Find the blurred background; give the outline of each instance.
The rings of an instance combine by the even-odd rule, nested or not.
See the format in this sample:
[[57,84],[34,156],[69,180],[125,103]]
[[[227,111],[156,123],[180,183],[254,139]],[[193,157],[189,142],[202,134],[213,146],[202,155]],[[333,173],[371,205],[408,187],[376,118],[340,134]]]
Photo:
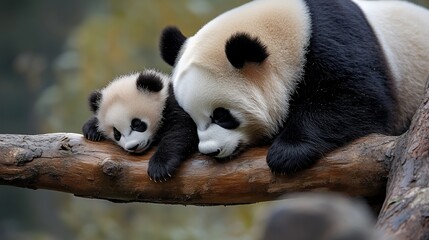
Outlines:
[[[209,1],[193,0],[128,0],[124,1],[106,0],[87,1],[83,0],[27,0],[13,1],[1,0],[0,11],[0,94],[0,133],[21,134],[37,134],[55,132],[81,132],[81,126],[90,116],[87,104],[87,97],[90,92],[105,85],[117,75],[146,68],[157,68],[168,73],[172,69],[160,59],[158,48],[159,33],[166,25],[178,25],[186,36],[191,35],[209,20],[227,10],[247,2],[243,0],[213,0]],[[31,190],[0,186],[0,239],[255,239],[261,232],[261,217],[271,203],[267,203],[230,207],[210,207],[180,206],[140,203],[118,204],[100,200],[84,199],[67,194],[43,190]],[[429,7],[429,0],[422,0],[416,2]]]

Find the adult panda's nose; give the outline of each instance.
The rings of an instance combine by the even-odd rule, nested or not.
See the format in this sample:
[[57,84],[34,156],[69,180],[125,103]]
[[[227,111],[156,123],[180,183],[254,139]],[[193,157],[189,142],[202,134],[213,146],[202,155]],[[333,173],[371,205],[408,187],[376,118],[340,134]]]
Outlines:
[[135,151],[139,146],[139,144],[134,144],[136,145],[127,146],[126,150],[129,151]]
[[198,145],[199,152],[203,154],[208,156],[217,157],[221,152],[223,147],[216,141],[210,138],[208,138],[210,140],[207,140],[207,138],[206,134],[201,134],[200,131],[198,135],[200,141]]
[[203,154],[211,157],[215,157],[219,154],[221,150],[220,149],[216,149],[216,151],[212,152],[203,153]]

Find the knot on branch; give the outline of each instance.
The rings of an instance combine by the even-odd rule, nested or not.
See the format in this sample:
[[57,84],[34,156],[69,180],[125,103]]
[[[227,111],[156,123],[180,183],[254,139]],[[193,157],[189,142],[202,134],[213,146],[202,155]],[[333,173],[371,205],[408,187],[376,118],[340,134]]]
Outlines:
[[8,166],[22,166],[32,161],[33,159],[41,157],[41,156],[43,152],[41,149],[27,149],[19,147],[14,147],[0,146],[0,152],[4,152],[5,154],[4,156],[3,154],[4,161],[2,161],[3,165]]
[[112,178],[117,178],[121,175],[123,168],[121,164],[109,158],[106,158],[102,163],[102,169],[103,173]]

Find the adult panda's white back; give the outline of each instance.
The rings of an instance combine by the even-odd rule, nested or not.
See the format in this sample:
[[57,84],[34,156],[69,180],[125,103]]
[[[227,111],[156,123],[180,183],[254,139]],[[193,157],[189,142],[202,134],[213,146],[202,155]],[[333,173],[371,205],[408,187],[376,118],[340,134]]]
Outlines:
[[414,96],[418,95],[422,96],[425,90],[424,86],[429,76],[429,11],[424,8],[405,1],[363,1],[353,0],[364,12],[382,47],[393,79],[394,87],[397,92],[398,103],[400,101],[395,129],[395,133],[400,133],[406,129],[421,99]]

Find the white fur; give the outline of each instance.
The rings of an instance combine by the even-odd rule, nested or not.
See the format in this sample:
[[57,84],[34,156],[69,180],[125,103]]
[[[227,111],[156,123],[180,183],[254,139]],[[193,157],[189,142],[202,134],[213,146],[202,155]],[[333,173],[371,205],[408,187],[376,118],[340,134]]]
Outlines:
[[426,81],[429,76],[429,11],[424,8],[405,1],[353,1],[359,5],[365,14],[376,34],[382,47],[393,76],[399,104],[398,109],[398,118],[396,122],[396,129],[401,130],[406,128],[420,103],[422,97],[415,96],[423,96],[425,88],[424,88]]
[[[136,80],[140,73],[121,76],[113,80],[106,88],[102,89],[102,98],[97,113],[97,117],[99,121],[98,129],[106,136],[110,139],[114,141],[124,149],[128,151],[137,152],[142,152],[148,148],[162,121],[162,114],[168,94],[168,89],[169,79],[165,76],[152,70],[156,74],[163,80],[164,87],[161,91],[156,93],[147,91],[138,90],[136,86]],[[131,128],[131,122],[134,117],[143,121],[148,125],[147,130],[143,132],[133,131]],[[117,142],[114,137],[113,128],[114,126],[122,135],[121,139]],[[128,150],[137,145],[139,147],[134,150]]]
[[[221,150],[217,157],[226,157],[232,154],[238,146],[252,144],[267,137],[271,137],[277,133],[284,117],[287,113],[289,98],[302,74],[302,70],[305,63],[304,56],[309,37],[309,20],[306,8],[302,1],[296,0],[281,1],[277,0],[257,0],[225,13],[207,24],[194,36],[188,39],[173,73],[173,83],[176,96],[179,103],[191,116],[198,126],[199,150],[203,153],[210,153]],[[267,45],[270,57],[258,67],[246,66],[240,70],[235,69],[226,59],[224,51],[225,43],[230,36],[237,32],[247,32],[252,36],[256,36]],[[240,126],[236,129],[228,130],[211,123],[210,115],[218,107],[223,107],[229,109],[233,116],[241,122]],[[283,44],[284,41],[293,43],[289,45]]]
[[[252,144],[267,137],[271,137],[278,133],[280,125],[288,113],[288,102],[297,84],[302,78],[306,49],[309,43],[311,22],[304,0],[255,0],[221,15],[207,24],[187,40],[180,53],[179,59],[176,63],[172,78],[175,94],[179,103],[191,116],[198,126],[198,134],[200,139],[199,150],[203,153],[211,153],[221,150],[219,157],[226,157],[234,153],[238,146]],[[359,1],[354,1],[361,7],[379,39],[386,56],[393,77],[399,104],[396,128],[400,129],[407,125],[418,105],[424,90],[423,86],[429,74],[429,14],[427,10],[409,3],[396,1]],[[267,48],[269,56],[261,65],[248,64],[242,69],[235,69],[226,58],[224,50],[227,39],[237,32],[245,32],[259,39]],[[241,124],[237,129],[229,130],[212,123],[210,117],[216,107],[226,107]]]

